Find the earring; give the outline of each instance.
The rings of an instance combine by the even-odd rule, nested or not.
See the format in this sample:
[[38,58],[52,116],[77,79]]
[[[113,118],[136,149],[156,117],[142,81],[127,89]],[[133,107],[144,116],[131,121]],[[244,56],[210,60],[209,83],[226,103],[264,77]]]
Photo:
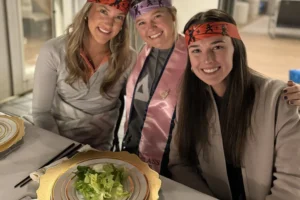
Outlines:
[[84,20],[87,21],[88,17],[86,16],[85,15]]
[[193,74],[194,72],[194,71],[192,67],[191,70]]

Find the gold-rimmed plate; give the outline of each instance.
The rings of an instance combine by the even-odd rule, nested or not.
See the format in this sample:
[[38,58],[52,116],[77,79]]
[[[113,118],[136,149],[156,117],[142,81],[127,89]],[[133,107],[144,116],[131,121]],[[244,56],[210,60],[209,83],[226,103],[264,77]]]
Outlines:
[[51,200],[85,200],[83,196],[75,189],[75,183],[77,179],[74,173],[77,171],[77,165],[83,166],[87,166],[91,167],[97,164],[112,164],[117,167],[124,167],[128,173],[128,178],[123,184],[125,190],[130,192],[130,196],[119,200],[141,200],[145,199],[148,195],[149,190],[148,189],[148,185],[145,176],[134,166],[128,163],[121,160],[115,159],[107,159],[105,158],[101,159],[95,159],[86,161],[79,163],[71,168],[59,177],[56,182],[53,188]]
[[[120,162],[126,162],[128,166],[131,165],[137,169],[146,179],[138,178],[140,182],[141,187],[144,187],[144,180],[146,180],[147,189],[146,196],[140,200],[156,200],[159,198],[158,193],[161,186],[161,181],[159,178],[159,174],[151,169],[147,164],[141,161],[139,157],[133,154],[126,152],[109,152],[89,151],[87,152],[80,153],[70,159],[63,162],[53,167],[47,169],[46,173],[40,177],[40,183],[39,187],[37,191],[37,195],[39,200],[50,200],[56,197],[56,186],[58,184],[62,184],[66,185],[67,189],[63,186],[59,193],[58,199],[53,200],[64,200],[65,197],[72,197],[71,195],[78,199],[78,197],[74,192],[73,187],[71,187],[68,187],[72,184],[73,178],[72,180],[73,175],[72,174],[79,164],[93,160],[101,159],[99,160],[107,159],[120,160]],[[67,194],[69,189],[70,188],[74,193]],[[65,175],[64,180],[59,178]],[[136,175],[134,176],[141,177],[141,175]],[[141,192],[140,196],[144,196]],[[61,183],[58,182],[61,181]]]
[[0,145],[3,145],[8,142],[15,137],[18,132],[18,127],[17,123],[10,118],[0,116]]

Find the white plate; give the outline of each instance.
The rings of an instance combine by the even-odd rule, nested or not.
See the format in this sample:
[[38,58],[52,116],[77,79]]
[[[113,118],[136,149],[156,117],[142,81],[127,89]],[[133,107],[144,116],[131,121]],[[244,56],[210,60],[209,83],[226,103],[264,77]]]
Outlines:
[[0,145],[2,145],[9,141],[10,140],[17,134],[18,128],[17,123],[12,120],[8,118],[4,118],[0,117]]
[[[128,178],[124,184],[125,191],[131,191],[130,197],[121,199],[119,200],[126,200],[124,199],[133,200],[141,200],[145,199],[149,192],[148,185],[146,178],[136,167],[124,161],[115,159],[108,159],[95,159],[82,162],[78,164],[78,165],[83,166],[92,166],[96,164],[100,164],[111,163],[117,166],[123,166],[127,169],[129,174]],[[76,178],[73,172],[77,170],[77,164],[61,175],[57,180],[52,190],[52,195],[51,200],[84,200],[84,198],[75,190],[74,185]]]

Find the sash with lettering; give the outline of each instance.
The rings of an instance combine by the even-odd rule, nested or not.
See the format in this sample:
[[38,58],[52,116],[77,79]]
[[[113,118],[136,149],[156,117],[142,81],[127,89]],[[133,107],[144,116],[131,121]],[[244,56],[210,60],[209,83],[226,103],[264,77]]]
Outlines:
[[[175,115],[175,109],[178,97],[179,87],[187,62],[187,50],[184,37],[179,34],[173,50],[165,67],[154,93],[148,102],[148,108],[143,127],[141,133],[141,137],[138,150],[139,156],[143,161],[148,163],[151,168],[164,175],[163,171],[167,170],[169,148],[171,137],[171,133],[174,125],[173,123]],[[127,132],[131,110],[133,97],[134,95],[136,86],[139,76],[143,69],[146,60],[152,48],[146,45],[139,54],[136,64],[128,80],[126,90],[126,114],[125,133]]]

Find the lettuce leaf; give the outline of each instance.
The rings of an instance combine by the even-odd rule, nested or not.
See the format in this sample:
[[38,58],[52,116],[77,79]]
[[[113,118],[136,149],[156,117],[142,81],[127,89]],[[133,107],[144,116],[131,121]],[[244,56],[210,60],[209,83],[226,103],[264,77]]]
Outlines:
[[77,166],[77,172],[75,173],[77,177],[75,184],[75,189],[80,192],[86,200],[116,200],[130,196],[129,192],[125,190],[122,183],[128,178],[128,174],[124,167],[116,167],[112,164],[99,164],[92,167],[86,166]]

